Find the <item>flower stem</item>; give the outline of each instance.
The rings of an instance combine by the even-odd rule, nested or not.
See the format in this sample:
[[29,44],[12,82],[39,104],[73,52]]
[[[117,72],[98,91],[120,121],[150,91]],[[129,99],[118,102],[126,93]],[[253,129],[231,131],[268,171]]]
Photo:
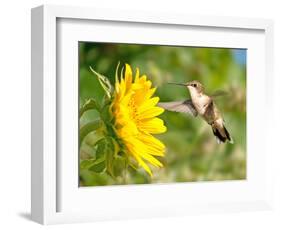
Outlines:
[[80,128],[80,139],[79,146],[80,146],[84,139],[89,133],[98,129],[102,126],[102,121],[100,120],[96,120],[91,122],[90,122],[86,124]]

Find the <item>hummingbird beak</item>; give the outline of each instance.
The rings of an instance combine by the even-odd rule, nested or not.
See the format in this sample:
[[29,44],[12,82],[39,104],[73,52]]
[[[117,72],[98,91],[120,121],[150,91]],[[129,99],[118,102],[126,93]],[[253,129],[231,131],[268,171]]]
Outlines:
[[187,84],[181,83],[167,83],[170,84],[182,86],[187,86]]

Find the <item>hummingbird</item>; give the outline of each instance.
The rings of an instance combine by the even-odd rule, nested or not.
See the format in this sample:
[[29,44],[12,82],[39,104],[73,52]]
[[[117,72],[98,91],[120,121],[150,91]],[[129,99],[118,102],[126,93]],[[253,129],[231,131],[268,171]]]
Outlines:
[[217,107],[214,101],[215,97],[224,95],[225,93],[222,91],[218,91],[214,94],[211,97],[204,93],[204,86],[198,81],[194,80],[187,83],[168,83],[172,84],[186,87],[188,90],[191,98],[183,101],[167,102],[158,103],[158,105],[166,110],[170,111],[186,113],[190,114],[195,117],[199,116],[205,120],[211,127],[214,135],[216,138],[218,143],[224,143],[228,141],[229,143],[233,143],[233,140],[225,126],[225,123],[221,113]]

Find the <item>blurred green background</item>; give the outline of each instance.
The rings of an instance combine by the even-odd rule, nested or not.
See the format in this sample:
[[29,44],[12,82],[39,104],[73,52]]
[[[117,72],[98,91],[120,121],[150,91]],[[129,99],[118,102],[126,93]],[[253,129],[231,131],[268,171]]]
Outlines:
[[[135,170],[130,168],[127,174],[126,183],[157,183],[226,180],[246,179],[246,50],[242,49],[187,47],[182,47],[151,45],[139,45],[99,43],[79,42],[79,60],[80,106],[86,99],[93,98],[100,102],[104,93],[96,78],[89,70],[89,66],[93,67],[96,71],[107,76],[113,84],[115,71],[118,62],[130,64],[134,70],[139,66],[141,74],[146,74],[157,88],[156,94],[162,102],[187,99],[190,95],[185,88],[166,84],[168,82],[187,82],[193,80],[199,80],[205,87],[206,94],[210,94],[217,90],[223,90],[228,92],[227,96],[216,98],[216,103],[223,115],[228,129],[234,140],[234,144],[217,144],[216,140],[209,125],[199,117],[195,118],[189,115],[165,111],[160,117],[164,120],[168,130],[165,134],[157,135],[157,138],[161,139],[167,148],[165,158],[161,159],[165,167],[159,169],[153,168],[153,177],[151,178],[142,170]],[[113,179],[105,173],[96,173],[86,169],[80,169],[80,186],[86,186],[120,184],[125,183],[122,178]],[[95,138],[94,134],[89,134],[80,149],[80,160],[86,159],[92,156],[96,150],[92,147]],[[96,111],[89,111],[82,116],[80,126],[98,117]]]

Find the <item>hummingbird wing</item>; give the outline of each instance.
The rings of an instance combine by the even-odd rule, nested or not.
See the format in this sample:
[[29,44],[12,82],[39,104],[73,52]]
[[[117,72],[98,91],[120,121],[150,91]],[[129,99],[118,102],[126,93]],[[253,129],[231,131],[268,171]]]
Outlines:
[[158,105],[166,110],[177,112],[188,113],[196,117],[198,113],[197,112],[191,100],[189,99],[184,101],[166,102],[158,103]]
[[211,97],[216,98],[214,97],[227,96],[228,94],[228,92],[222,90],[218,90],[214,92],[211,96]]

